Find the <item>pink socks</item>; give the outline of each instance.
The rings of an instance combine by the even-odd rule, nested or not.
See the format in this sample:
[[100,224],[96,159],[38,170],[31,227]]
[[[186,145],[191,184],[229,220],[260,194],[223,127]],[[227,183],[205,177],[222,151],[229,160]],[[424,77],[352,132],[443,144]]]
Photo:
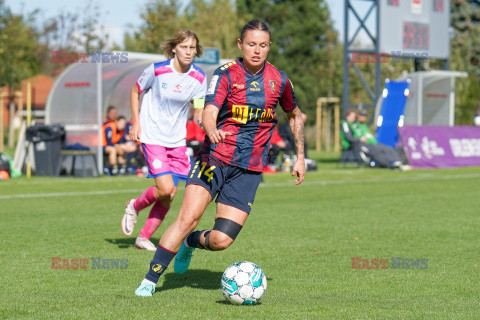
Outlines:
[[163,206],[160,201],[156,201],[151,210],[148,218],[143,228],[140,233],[139,237],[149,239],[155,231],[156,231],[163,221],[169,209]]
[[154,192],[155,188],[154,186],[151,186],[140,195],[135,201],[133,205],[134,209],[138,212],[154,203],[157,199]]

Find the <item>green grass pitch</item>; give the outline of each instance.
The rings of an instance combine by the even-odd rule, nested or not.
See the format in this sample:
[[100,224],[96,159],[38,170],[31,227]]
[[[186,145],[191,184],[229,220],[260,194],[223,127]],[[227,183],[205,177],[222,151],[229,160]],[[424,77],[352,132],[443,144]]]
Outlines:
[[[153,253],[134,249],[134,241],[148,215],[148,210],[142,212],[132,237],[126,238],[119,229],[125,202],[150,185],[151,180],[137,177],[71,178],[22,178],[0,182],[0,319],[40,318],[45,319],[75,318],[94,319],[353,319],[480,319],[478,289],[480,270],[479,248],[480,220],[480,167],[443,170],[416,170],[408,172],[361,168],[341,168],[327,161],[319,164],[319,170],[308,174],[302,186],[295,186],[291,177],[284,173],[266,176],[265,181],[258,190],[252,213],[234,244],[224,252],[196,251],[189,270],[183,275],[174,275],[172,265],[162,277],[152,298],[134,297],[134,290],[145,275]],[[226,302],[219,287],[222,273],[232,262],[250,260],[263,269],[268,279],[268,289],[260,304],[253,306],[235,306]],[[367,259],[390,259],[386,269],[352,269],[352,256]],[[128,267],[124,269],[92,269],[92,256],[107,259],[128,259]],[[67,259],[89,259],[86,269],[52,269],[52,256]],[[406,259],[428,259],[428,268],[392,269],[392,257]],[[183,184],[166,219],[153,238],[154,244],[177,215],[183,193]],[[203,216],[199,228],[213,227],[214,208],[212,204]]]

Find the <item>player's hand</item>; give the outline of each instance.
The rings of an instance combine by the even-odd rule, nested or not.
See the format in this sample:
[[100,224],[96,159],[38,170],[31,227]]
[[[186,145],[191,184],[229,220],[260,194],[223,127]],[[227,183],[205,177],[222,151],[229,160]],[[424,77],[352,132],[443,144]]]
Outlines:
[[140,126],[137,124],[133,124],[129,132],[129,139],[132,141],[139,141],[140,136],[141,132]]
[[306,168],[305,170],[305,159],[301,158],[299,159],[297,159],[293,167],[292,172],[292,176],[296,176],[295,175],[299,178],[295,180],[295,184],[298,185],[304,180]]
[[367,138],[367,137],[362,136],[360,139],[361,142],[366,143],[368,139]]
[[193,119],[196,124],[200,126],[201,126],[202,122],[202,119],[203,109],[195,109]]
[[225,140],[226,136],[230,136],[233,135],[229,132],[228,132],[221,130],[213,129],[215,130],[211,130],[208,134],[208,136],[211,142],[215,144],[222,142]]

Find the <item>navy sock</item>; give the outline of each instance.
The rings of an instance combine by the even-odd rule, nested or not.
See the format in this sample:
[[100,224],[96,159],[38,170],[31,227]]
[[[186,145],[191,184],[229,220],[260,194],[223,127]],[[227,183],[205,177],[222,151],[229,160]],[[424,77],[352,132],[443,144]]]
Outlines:
[[202,230],[200,231],[196,231],[192,232],[188,235],[186,239],[188,246],[196,248],[199,248],[204,249],[202,245],[200,243],[200,237],[203,232],[207,230]]
[[156,251],[153,259],[150,264],[150,268],[145,278],[146,279],[155,283],[157,283],[160,277],[166,269],[173,258],[177,254],[164,248],[159,245]]

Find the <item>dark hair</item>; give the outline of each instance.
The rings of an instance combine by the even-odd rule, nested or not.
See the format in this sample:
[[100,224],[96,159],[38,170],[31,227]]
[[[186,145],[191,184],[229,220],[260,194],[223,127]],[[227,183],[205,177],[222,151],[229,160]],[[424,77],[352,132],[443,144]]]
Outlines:
[[244,37],[245,33],[249,30],[256,30],[268,32],[270,40],[271,38],[271,34],[267,24],[259,20],[252,20],[243,26],[243,27],[240,34],[240,41],[243,42]]
[[107,113],[108,113],[112,110],[117,108],[113,106],[109,106],[107,109]]
[[117,121],[124,120],[126,121],[126,119],[123,115],[119,115],[121,116],[118,116]]
[[193,37],[196,41],[196,56],[199,57],[203,54],[203,48],[200,44],[198,37],[194,32],[188,29],[180,29],[174,36],[174,37],[169,39],[162,43],[162,47],[165,56],[169,59],[174,58],[174,54],[172,50],[179,44],[186,40],[188,38]]

